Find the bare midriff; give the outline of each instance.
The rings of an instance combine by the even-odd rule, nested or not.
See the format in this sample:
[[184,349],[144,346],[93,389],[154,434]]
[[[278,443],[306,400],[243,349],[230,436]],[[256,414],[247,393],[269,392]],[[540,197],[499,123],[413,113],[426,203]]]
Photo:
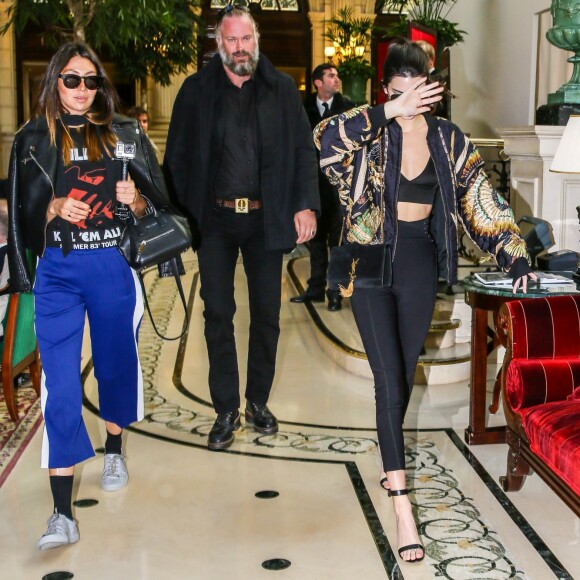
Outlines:
[[405,202],[398,202],[398,218],[399,220],[408,222],[424,220],[431,214],[432,206],[431,204],[425,204]]

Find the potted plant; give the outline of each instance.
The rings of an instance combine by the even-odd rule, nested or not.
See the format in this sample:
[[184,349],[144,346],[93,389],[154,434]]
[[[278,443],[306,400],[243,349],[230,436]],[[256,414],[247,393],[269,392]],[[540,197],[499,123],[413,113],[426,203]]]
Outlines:
[[365,58],[365,54],[368,50],[370,45],[373,22],[371,18],[353,18],[353,7],[346,7],[338,10],[337,16],[332,17],[328,22],[324,37],[333,44],[337,70],[342,81],[343,93],[358,105],[366,102],[366,88],[368,80],[374,75],[374,68]]
[[400,20],[387,28],[387,33],[392,36],[406,36],[408,21],[414,21],[437,32],[437,51],[440,55],[443,50],[456,44],[463,42],[466,32],[458,28],[458,24],[448,20],[447,16],[458,0],[383,0],[382,11],[398,14]]

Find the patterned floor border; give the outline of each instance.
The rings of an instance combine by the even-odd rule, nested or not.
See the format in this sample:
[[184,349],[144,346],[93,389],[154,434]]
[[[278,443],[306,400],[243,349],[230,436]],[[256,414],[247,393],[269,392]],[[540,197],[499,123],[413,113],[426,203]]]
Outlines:
[[[451,430],[431,430],[406,434],[407,467],[414,491],[413,497],[422,539],[426,548],[426,560],[435,578],[454,580],[501,580],[506,579],[525,580],[529,577],[518,565],[488,521],[481,513],[473,499],[465,495],[455,474],[440,461],[443,455],[433,439],[436,433],[444,432],[454,444],[544,560],[556,577],[562,580],[574,580],[526,521],[456,434]],[[237,437],[234,445],[225,452],[274,460],[307,461],[344,464],[380,555],[388,578],[404,578],[354,459],[361,454],[376,454],[377,444],[373,433],[342,436],[335,432],[310,432],[304,429],[300,431],[284,430],[273,436],[264,436],[248,431]],[[139,342],[145,389],[146,415],[144,421],[130,429],[135,432],[169,442],[205,449],[207,433],[214,421],[213,414],[200,413],[166,400],[157,390],[157,374],[163,343],[154,333],[149,322],[143,321]],[[149,289],[150,303],[159,331],[164,334],[171,317],[177,292],[168,280],[155,280]],[[85,396],[85,406],[98,415],[98,407]],[[181,368],[178,359],[173,382],[179,384]],[[197,280],[194,276],[190,298],[190,313]],[[92,368],[89,362],[83,373],[84,381],[89,377]]]
[[2,486],[13,469],[30,441],[42,422],[40,400],[36,399],[28,409],[25,414],[16,427],[14,431],[0,450],[0,487]]

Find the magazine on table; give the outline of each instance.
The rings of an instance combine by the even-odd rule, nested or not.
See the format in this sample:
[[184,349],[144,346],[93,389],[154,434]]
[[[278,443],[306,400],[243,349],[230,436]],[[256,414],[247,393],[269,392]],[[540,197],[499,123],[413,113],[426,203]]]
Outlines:
[[[479,272],[474,274],[477,281],[486,286],[512,286],[512,280],[510,276],[502,272]],[[561,285],[566,284],[574,284],[573,280],[562,275],[551,272],[536,271],[535,273],[538,278],[537,282],[533,280],[529,280],[529,283],[544,285],[553,284]]]

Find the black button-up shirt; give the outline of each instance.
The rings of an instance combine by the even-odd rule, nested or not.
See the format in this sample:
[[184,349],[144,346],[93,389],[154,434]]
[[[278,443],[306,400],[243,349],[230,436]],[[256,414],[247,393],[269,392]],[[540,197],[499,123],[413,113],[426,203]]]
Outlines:
[[214,189],[217,198],[232,199],[239,197],[245,197],[256,200],[261,198],[259,180],[259,158],[257,124],[256,95],[256,84],[253,79],[247,80],[240,89],[232,83],[224,72],[224,101],[223,106],[225,128],[224,143]]

